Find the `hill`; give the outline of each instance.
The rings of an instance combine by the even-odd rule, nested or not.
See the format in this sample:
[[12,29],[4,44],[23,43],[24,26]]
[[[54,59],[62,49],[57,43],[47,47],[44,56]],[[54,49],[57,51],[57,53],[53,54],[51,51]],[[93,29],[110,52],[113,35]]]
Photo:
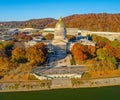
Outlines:
[[[112,14],[102,13],[100,14],[82,14],[78,15],[78,14],[65,17],[64,19],[63,17],[63,21],[66,23],[66,27],[71,28],[78,28],[84,30],[99,31],[110,31],[119,32],[120,30],[120,14]],[[46,26],[47,27],[54,27],[56,22],[57,21],[55,21],[51,23]]]
[[43,28],[47,25],[56,20],[52,18],[44,18],[42,19],[33,19],[26,21],[16,21],[4,22],[0,22],[1,25],[2,23],[2,27],[9,28]]
[[[67,28],[78,28],[82,30],[99,31],[103,31],[120,32],[120,14],[110,14],[104,13],[100,13],[98,14],[76,14],[69,16],[63,18],[63,20],[65,23]],[[12,28],[17,27],[21,28],[26,27],[38,28],[42,28],[55,27],[56,21],[58,20],[51,18],[44,18],[42,19],[34,19],[26,21],[20,22],[1,22],[0,24],[3,24],[4,27],[8,27]]]

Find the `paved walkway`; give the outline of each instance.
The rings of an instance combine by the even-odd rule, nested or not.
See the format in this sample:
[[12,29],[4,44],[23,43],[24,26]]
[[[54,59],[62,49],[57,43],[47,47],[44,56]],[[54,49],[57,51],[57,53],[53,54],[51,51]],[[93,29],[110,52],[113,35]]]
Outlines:
[[[31,82],[27,82],[29,81],[24,82],[24,84],[21,82],[19,82],[19,88],[16,86],[18,86],[18,82],[17,81],[15,82],[0,82],[0,92],[5,92],[20,91],[28,91],[43,90],[49,90],[53,89],[66,88],[83,88],[96,87],[111,86],[120,85],[120,77],[114,77],[116,78],[111,78],[97,79],[81,80],[81,84],[77,84],[74,86],[71,85],[71,83],[70,79],[66,78],[59,78],[53,79],[51,83],[52,83],[50,87],[43,87],[39,86],[39,81]],[[12,88],[13,87],[15,88]]]
[[51,88],[71,88],[72,87],[71,80],[68,78],[54,78],[56,79],[52,79],[52,83]]
[[108,78],[96,79],[87,79],[79,81],[82,83],[78,84],[76,84],[72,87],[77,88],[81,88],[94,87],[98,87],[109,86],[120,85],[120,77],[116,77],[112,78]]

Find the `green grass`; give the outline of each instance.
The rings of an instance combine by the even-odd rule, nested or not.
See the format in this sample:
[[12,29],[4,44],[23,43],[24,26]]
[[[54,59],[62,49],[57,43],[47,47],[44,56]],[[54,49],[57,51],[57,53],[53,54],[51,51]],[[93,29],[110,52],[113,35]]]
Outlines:
[[0,93],[0,100],[114,100],[118,99],[119,100],[120,98],[120,87],[118,86],[113,86],[115,87],[110,87],[94,88],[78,89],[68,89],[54,90],[42,91],[26,92],[22,92],[6,93]]

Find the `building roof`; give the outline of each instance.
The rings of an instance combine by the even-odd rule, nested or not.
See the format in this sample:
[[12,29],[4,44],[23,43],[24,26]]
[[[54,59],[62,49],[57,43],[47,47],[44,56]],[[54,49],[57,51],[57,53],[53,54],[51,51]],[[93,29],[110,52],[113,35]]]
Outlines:
[[84,72],[85,72],[85,67],[83,67],[77,66],[79,67],[75,66],[73,67],[61,66],[63,67],[59,67],[51,68],[41,73],[43,75],[57,74],[80,74]]

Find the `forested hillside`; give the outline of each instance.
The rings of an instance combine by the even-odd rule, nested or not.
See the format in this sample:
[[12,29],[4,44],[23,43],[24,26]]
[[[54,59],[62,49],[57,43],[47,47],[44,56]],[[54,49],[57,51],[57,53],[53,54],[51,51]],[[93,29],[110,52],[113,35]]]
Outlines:
[[4,22],[0,22],[0,24],[3,26],[0,26],[0,27],[9,28],[43,28],[47,25],[56,20],[52,18],[44,18],[42,19],[34,19],[26,21],[18,21]]
[[[98,31],[110,31],[119,32],[120,30],[120,14],[113,14],[102,13],[98,14],[77,14],[69,16],[63,18],[63,20],[68,28],[78,28],[82,30]],[[22,28],[25,27],[41,28],[51,27],[55,27],[56,21],[58,21],[52,18],[45,18],[43,19],[35,19],[27,21],[19,22],[2,22],[3,26],[1,27],[13,27],[11,28],[18,27]]]
[[[120,30],[120,14],[110,14],[102,13],[100,14],[83,14],[77,15],[79,14],[69,16],[64,18],[65,19],[63,19],[66,24],[67,27],[72,28],[78,28],[84,30],[99,31],[112,31],[119,32]],[[55,26],[55,22],[53,22],[49,24],[45,27],[53,27]]]

